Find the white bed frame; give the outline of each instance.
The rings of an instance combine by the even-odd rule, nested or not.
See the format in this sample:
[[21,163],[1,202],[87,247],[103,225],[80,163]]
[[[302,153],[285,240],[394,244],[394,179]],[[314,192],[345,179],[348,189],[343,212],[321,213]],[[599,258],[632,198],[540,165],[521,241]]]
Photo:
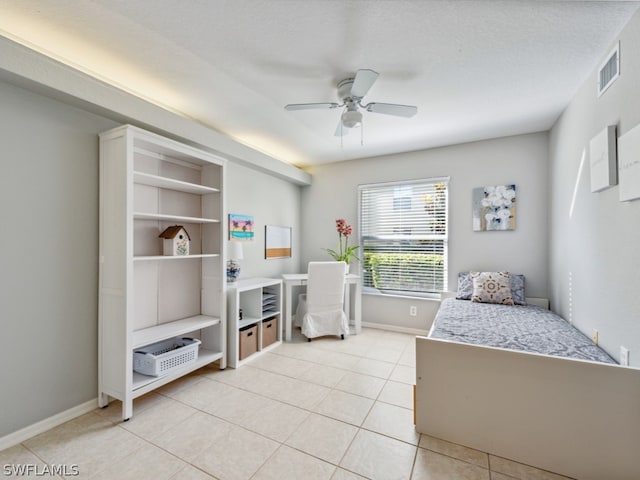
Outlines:
[[640,479],[640,369],[455,342],[419,336],[416,340],[416,396],[415,403],[416,431],[526,464],[579,479]]

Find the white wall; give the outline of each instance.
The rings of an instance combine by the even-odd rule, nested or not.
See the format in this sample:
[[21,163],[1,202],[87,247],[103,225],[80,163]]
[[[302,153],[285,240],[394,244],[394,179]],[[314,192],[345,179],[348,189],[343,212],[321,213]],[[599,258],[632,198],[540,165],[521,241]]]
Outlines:
[[619,360],[619,346],[623,345],[630,349],[630,365],[640,366],[640,280],[638,272],[640,262],[640,201],[619,203],[619,190],[617,186],[599,193],[590,193],[589,140],[608,125],[617,125],[619,137],[640,123],[640,58],[637,54],[637,47],[640,43],[640,13],[636,13],[620,35],[620,77],[599,99],[596,94],[596,73],[595,69],[579,90],[571,103],[553,128],[550,135],[550,191],[552,207],[550,211],[550,283],[552,307],[589,336],[597,328],[601,346],[615,358]]
[[[361,184],[446,176],[450,176],[449,237],[449,289],[455,290],[457,273],[464,270],[505,270],[526,275],[527,296],[547,296],[548,220],[548,137],[546,133],[536,133],[409,153],[325,165],[308,169],[314,178],[311,186],[302,188],[303,266],[307,261],[331,258],[321,249],[337,247],[337,239],[334,224],[336,218],[345,218],[355,227],[354,238],[357,243],[357,186]],[[512,183],[517,185],[517,224],[515,232],[472,232],[472,190],[477,187]],[[424,330],[428,328],[439,305],[435,301],[366,295],[363,299],[363,321]],[[418,305],[418,317],[409,317],[409,305]]]
[[98,132],[114,127],[114,122],[0,82],[0,203],[2,207],[0,289],[0,324],[2,343],[0,350],[0,403],[0,437],[25,426],[83,403],[97,396],[98,200]]
[[[0,81],[0,204],[2,208],[0,244],[0,339],[0,438],[96,398],[97,394],[98,228],[98,133],[119,125],[115,121]],[[275,276],[299,269],[300,188],[289,182],[231,162],[227,171],[227,208],[229,212],[254,214],[258,228],[256,240],[247,246],[242,264],[244,276]],[[268,224],[294,226],[294,257],[286,260],[264,260],[264,225]]]
[[[255,223],[255,236],[253,241],[242,242],[244,259],[239,262],[241,269],[240,278],[253,277],[279,277],[283,273],[292,273],[300,271],[301,244],[300,217],[300,187],[278,178],[268,176],[246,167],[230,163],[227,170],[227,182],[226,199],[229,213],[253,215]],[[265,259],[265,225],[288,226],[292,227],[292,258]]]

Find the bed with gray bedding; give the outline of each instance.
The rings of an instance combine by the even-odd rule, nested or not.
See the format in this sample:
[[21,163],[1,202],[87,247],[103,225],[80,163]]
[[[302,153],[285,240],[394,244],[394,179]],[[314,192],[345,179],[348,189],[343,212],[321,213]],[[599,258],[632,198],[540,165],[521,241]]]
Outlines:
[[596,345],[586,336],[555,313],[540,307],[528,305],[505,305],[478,303],[468,300],[448,299],[443,300],[428,337],[439,339],[508,349],[613,364],[617,363],[606,352]]
[[[417,432],[573,478],[584,480],[621,479],[640,479],[638,448],[640,444],[640,414],[637,406],[640,395],[640,369],[619,365],[586,337],[562,318],[541,307],[499,305],[444,298],[429,336],[416,336],[415,424]],[[544,299],[527,299],[545,306]]]

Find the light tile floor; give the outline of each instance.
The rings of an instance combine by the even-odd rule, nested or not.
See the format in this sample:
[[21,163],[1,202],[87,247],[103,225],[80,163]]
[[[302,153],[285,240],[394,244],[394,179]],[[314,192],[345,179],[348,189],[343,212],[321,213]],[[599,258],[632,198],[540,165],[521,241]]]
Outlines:
[[314,480],[398,479],[459,480],[558,480],[564,477],[414,432],[412,409],[412,386],[415,375],[415,345],[414,336],[365,328],[361,335],[347,337],[344,341],[329,336],[309,343],[296,331],[293,342],[280,345],[238,369],[203,368],[135,401],[133,418],[128,422],[120,422],[121,404],[115,401],[107,409],[97,409],[0,453],[0,465],[21,464],[78,466],[79,475],[70,478],[96,479],[251,480]]

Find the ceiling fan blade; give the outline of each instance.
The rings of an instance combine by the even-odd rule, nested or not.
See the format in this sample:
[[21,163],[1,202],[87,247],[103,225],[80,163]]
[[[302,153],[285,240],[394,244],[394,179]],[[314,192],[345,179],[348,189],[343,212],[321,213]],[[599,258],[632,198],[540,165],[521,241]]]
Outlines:
[[348,134],[350,130],[350,129],[344,126],[342,122],[342,120],[339,120],[334,136],[338,137],[342,137]]
[[375,113],[379,113],[404,117],[408,118],[414,116],[417,112],[417,107],[415,106],[402,105],[398,104],[378,103],[370,103],[363,107],[368,111]]
[[373,70],[367,69],[361,69],[356,72],[353,84],[351,90],[351,96],[360,98],[364,97],[375,82],[379,74]]
[[286,110],[293,111],[297,110],[318,109],[331,109],[336,108],[340,105],[336,103],[306,103],[304,104],[289,104],[284,107]]

